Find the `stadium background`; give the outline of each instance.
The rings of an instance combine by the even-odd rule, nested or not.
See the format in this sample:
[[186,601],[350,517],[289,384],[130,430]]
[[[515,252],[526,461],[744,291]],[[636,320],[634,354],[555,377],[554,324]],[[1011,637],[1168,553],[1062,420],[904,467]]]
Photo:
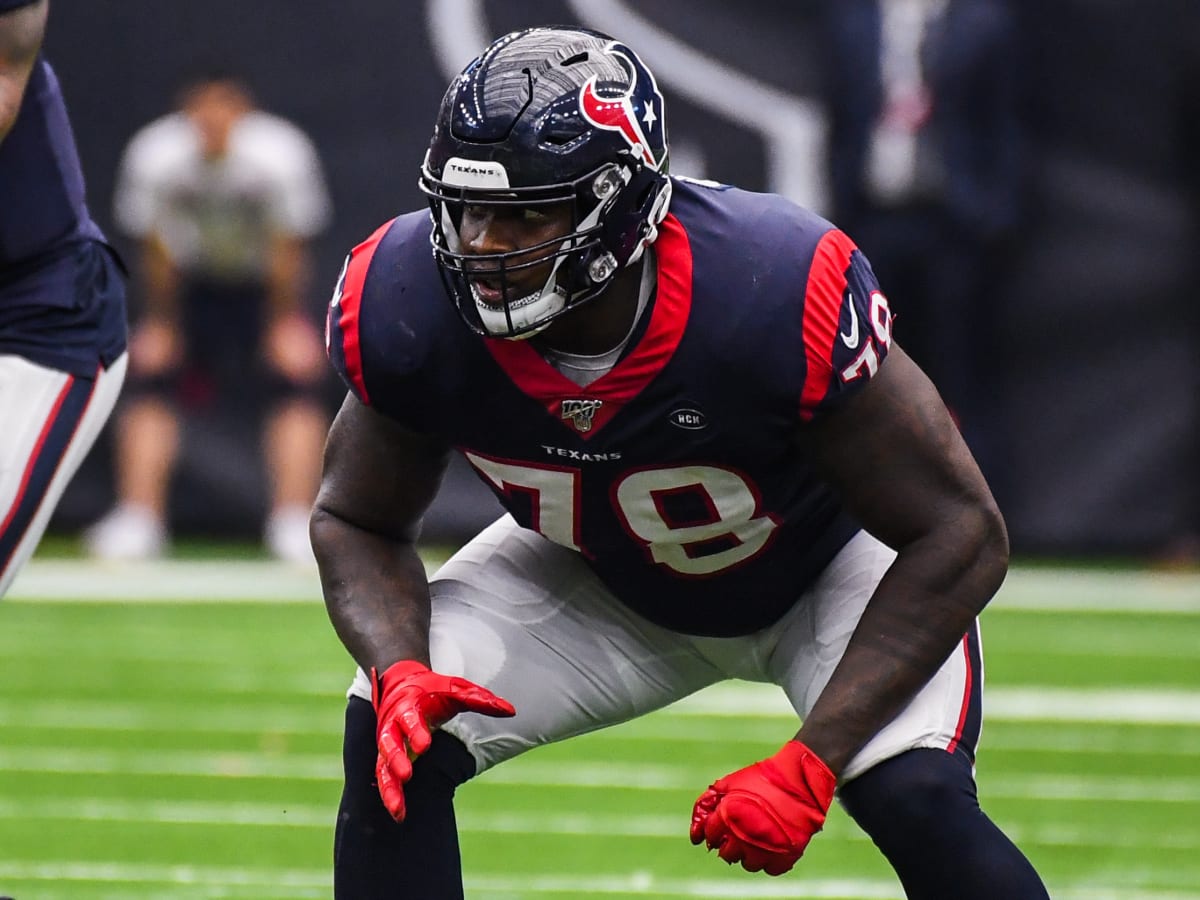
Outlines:
[[[1200,306],[1193,297],[1200,241],[1200,6],[1189,0],[1017,0],[1027,74],[1035,166],[1033,215],[1000,290],[1002,363],[994,374],[996,428],[1004,439],[993,476],[1018,552],[1155,554],[1200,527],[1200,357],[1195,346]],[[347,249],[395,213],[421,205],[414,177],[447,78],[492,37],[517,26],[549,22],[580,22],[618,34],[645,55],[668,98],[675,170],[787,194],[821,211],[826,190],[821,152],[825,115],[818,101],[813,22],[818,0],[692,0],[552,2],[545,0],[346,0],[337,4],[303,0],[214,0],[201,4],[56,0],[47,45],[72,111],[96,218],[126,250],[110,219],[112,180],[123,145],[136,128],[169,108],[180,79],[197,67],[219,63],[246,75],[265,107],[291,117],[313,135],[326,165],[336,206],[334,223],[318,243],[312,309],[319,311]],[[176,525],[183,531],[252,534],[265,503],[253,445],[235,413],[222,427],[192,435],[177,486]],[[427,523],[427,536],[453,542],[492,514],[495,502],[469,474],[456,467]],[[52,528],[69,533],[102,513],[112,496],[106,445],[103,440],[63,500]]]

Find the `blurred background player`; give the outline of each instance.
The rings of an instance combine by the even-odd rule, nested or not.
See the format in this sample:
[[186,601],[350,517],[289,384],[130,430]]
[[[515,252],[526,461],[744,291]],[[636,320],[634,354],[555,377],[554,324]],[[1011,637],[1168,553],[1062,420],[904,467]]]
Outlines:
[[271,491],[263,541],[275,557],[296,562],[312,561],[306,522],[317,484],[327,416],[319,400],[324,354],[319,331],[303,306],[310,279],[310,242],[330,218],[330,201],[316,150],[310,139],[293,123],[256,108],[246,84],[222,71],[191,80],[181,93],[179,109],[138,130],[125,150],[114,195],[114,217],[121,228],[138,241],[142,308],[130,341],[130,386],[116,422],[115,447],[117,505],[84,535],[91,554],[110,559],[145,559],[162,554],[168,537],[170,478],[179,453],[182,409],[196,413],[210,409],[218,399],[263,407],[262,449]]
[[36,548],[55,506],[112,411],[125,375],[125,274],[87,210],[82,173],[59,82],[40,52],[48,14],[48,0],[0,0],[0,416],[4,433],[0,445],[0,596]]
[[833,201],[832,218],[856,238],[888,292],[896,317],[897,336],[938,387],[986,473],[994,477],[993,441],[988,432],[997,405],[988,386],[996,367],[992,310],[1007,254],[1028,200],[1027,144],[1016,19],[1006,0],[834,0],[823,6],[826,94],[830,125],[828,156]]

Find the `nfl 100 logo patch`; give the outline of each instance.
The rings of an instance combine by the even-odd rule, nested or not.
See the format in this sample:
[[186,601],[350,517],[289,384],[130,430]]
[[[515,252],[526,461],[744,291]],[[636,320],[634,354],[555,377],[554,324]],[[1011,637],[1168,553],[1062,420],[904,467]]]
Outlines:
[[595,414],[604,402],[597,399],[570,399],[561,401],[561,419],[570,420],[576,430],[582,433],[590,431],[593,427]]

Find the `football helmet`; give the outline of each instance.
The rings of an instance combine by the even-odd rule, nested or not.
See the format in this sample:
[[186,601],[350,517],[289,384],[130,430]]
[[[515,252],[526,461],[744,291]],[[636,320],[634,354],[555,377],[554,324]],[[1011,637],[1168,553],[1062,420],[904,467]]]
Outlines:
[[[496,337],[527,337],[545,328],[551,321],[601,294],[620,269],[637,261],[653,240],[669,206],[668,149],[663,99],[652,74],[632,50],[603,33],[572,27],[543,27],[514,32],[496,40],[455,78],[445,94],[418,182],[431,204],[433,251],[447,291],[466,323],[479,334]],[[469,253],[461,243],[459,231],[464,207],[544,208],[565,204],[572,210],[569,232],[538,244],[494,253]],[[549,274],[540,287],[519,289],[511,285],[515,274],[549,264]],[[475,284],[489,284],[485,299]]]

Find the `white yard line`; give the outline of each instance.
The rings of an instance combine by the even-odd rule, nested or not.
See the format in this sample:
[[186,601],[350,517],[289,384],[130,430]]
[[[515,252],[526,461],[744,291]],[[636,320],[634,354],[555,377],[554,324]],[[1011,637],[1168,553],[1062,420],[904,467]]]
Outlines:
[[[295,693],[329,697],[331,713],[323,720],[281,709],[264,714],[259,707],[237,699],[254,694],[253,690],[213,690],[222,697],[223,709],[205,712],[204,708],[182,712],[160,704],[105,702],[75,704],[58,700],[27,704],[0,699],[0,727],[88,728],[102,730],[172,730],[237,733],[322,733],[340,727],[341,687],[315,686],[307,679],[295,682],[275,681],[273,686]],[[985,694],[985,722],[1034,722],[1200,726],[1200,690],[1163,689],[1085,689],[1031,685],[1023,687],[990,687]],[[696,739],[688,723],[706,717],[776,720],[797,717],[782,692],[774,686],[736,682],[714,685],[659,712],[666,722],[680,719],[679,740]],[[1162,747],[1159,752],[1196,753],[1194,743],[1185,748]],[[663,725],[652,736],[669,741],[671,726]],[[1061,744],[1049,744],[1043,749],[1061,749]],[[349,668],[344,683],[349,684]]]
[[1200,573],[1133,571],[1105,571],[1086,569],[1027,567],[1016,566],[1009,574],[994,603],[997,608],[1052,612],[1063,611],[1200,614]]
[[[334,806],[254,802],[168,801],[126,801],[100,797],[78,797],[69,799],[23,799],[19,802],[0,800],[0,821],[72,821],[145,823],[229,827],[269,827],[329,830],[335,815]],[[609,812],[575,813],[527,812],[487,813],[460,808],[457,817],[460,833],[527,835],[581,836],[678,840],[686,827],[686,814],[669,815]],[[1120,827],[1104,820],[1084,827],[1048,820],[1033,826],[1008,824],[1007,831],[1022,843],[1058,846],[1200,850],[1200,830],[1181,830],[1166,823],[1159,829],[1138,826]],[[867,843],[869,839],[838,811],[826,826],[826,833],[836,839]]]
[[[245,560],[182,561],[168,560],[141,563],[103,564],[88,560],[33,559],[18,576],[5,599],[18,602],[36,600],[100,602],[249,600],[259,602],[319,602],[321,594],[317,570],[269,561]],[[1170,613],[1200,616],[1200,575],[1184,573],[1101,571],[1015,566],[993,604],[993,609],[1050,612],[1078,611],[1093,612]],[[432,561],[426,566],[432,570],[438,563]]]
[[[984,747],[988,750],[1082,754],[1093,756],[1118,753],[1124,756],[1200,757],[1200,729],[1177,726],[1174,722],[1152,729],[1142,727],[1145,723],[1110,722],[1106,723],[1048,721],[1036,724],[1020,719],[1008,720],[996,715],[985,722]],[[603,740],[636,744],[675,744],[712,743],[713,723],[705,718],[667,715],[644,718],[603,732]],[[721,728],[721,741],[726,744],[755,745],[760,749],[778,740],[785,727],[773,717],[757,719],[739,719],[735,726]],[[4,708],[0,703],[0,720]],[[70,721],[63,717],[64,726]]]
[[[252,886],[280,890],[290,888],[331,888],[331,872],[324,869],[301,870],[278,868],[253,869],[196,865],[164,865],[94,862],[25,862],[14,860],[0,860],[0,881],[21,880],[45,881],[55,884],[66,881],[77,882],[119,882],[145,884]],[[290,895],[271,893],[272,897]]]
[[[1122,723],[1200,725],[1200,690],[1163,689],[1074,689],[1032,685],[1023,688],[998,687],[985,689],[985,721],[1117,722]],[[735,682],[713,686],[667,708],[667,715],[692,716],[742,716],[795,718],[795,713],[781,691],[773,686]]]
[[240,560],[216,561],[182,561],[168,560],[134,563],[103,563],[87,560],[43,560],[33,559],[16,578],[5,601],[48,600],[58,602],[144,602],[148,601],[205,602],[220,600],[252,600],[258,602],[298,602],[321,601],[321,589],[316,569],[268,561]]
[[[555,874],[516,876],[506,873],[472,872],[468,866],[464,881],[470,898],[503,898],[536,895],[572,896],[584,893],[616,896],[669,898],[730,898],[734,900],[768,900],[772,898],[857,898],[861,900],[903,900],[903,893],[894,881],[878,879],[814,879],[798,874],[773,880],[750,875],[725,878],[662,878],[642,869],[631,873]],[[271,898],[319,896],[330,889],[330,872],[326,869],[257,869],[195,865],[158,865],[95,862],[46,863],[0,860],[0,880],[45,882],[61,888],[64,882],[116,883],[167,886],[170,893],[157,892],[154,896],[178,898],[202,896],[182,889],[190,886],[227,889],[223,896]],[[1057,900],[1200,900],[1200,893],[1181,886],[1177,889],[1145,888],[1137,885],[1096,887],[1086,883],[1053,886]]]
[[[0,747],[0,768],[8,773],[164,776],[262,780],[296,780],[335,782],[341,781],[340,761],[335,754],[296,753],[277,755],[258,752],[225,752],[79,749],[44,746]],[[533,756],[522,756],[480,776],[480,784],[606,790],[691,791],[708,782],[715,774],[706,766],[643,762],[555,761]],[[1031,773],[1018,778],[981,776],[981,789],[988,797],[1021,800],[1055,799],[1105,803],[1146,802],[1177,804],[1200,804],[1200,777],[1169,776],[1117,777],[1106,775],[1064,775]]]
[[580,893],[661,898],[731,898],[735,900],[758,900],[768,898],[857,898],[861,900],[903,900],[904,894],[894,881],[855,879],[812,879],[798,874],[777,879],[766,879],[761,876],[724,879],[703,879],[660,878],[645,870],[627,875],[549,875],[518,877],[508,875],[466,876],[465,883],[470,898],[521,898],[534,894],[547,894],[557,897],[575,896]]

